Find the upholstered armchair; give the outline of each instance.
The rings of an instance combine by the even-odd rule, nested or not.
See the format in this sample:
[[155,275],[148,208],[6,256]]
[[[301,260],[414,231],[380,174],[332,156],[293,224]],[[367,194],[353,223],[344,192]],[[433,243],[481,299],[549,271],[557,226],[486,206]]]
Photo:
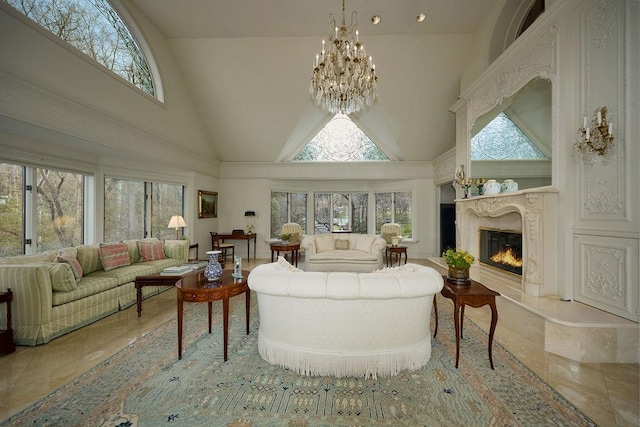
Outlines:
[[299,243],[303,236],[304,236],[302,227],[296,223],[285,223],[282,228],[282,234],[287,234],[292,236],[292,242]]
[[392,237],[400,236],[401,232],[401,228],[399,224],[395,223],[386,223],[381,226],[380,235],[385,240],[387,244],[392,244]]

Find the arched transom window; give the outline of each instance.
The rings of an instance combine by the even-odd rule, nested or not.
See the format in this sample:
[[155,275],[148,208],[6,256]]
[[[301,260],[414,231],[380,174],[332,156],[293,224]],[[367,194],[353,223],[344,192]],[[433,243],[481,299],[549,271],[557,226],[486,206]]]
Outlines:
[[35,22],[129,82],[151,96],[158,97],[148,63],[138,43],[121,17],[107,0],[4,0],[10,5]]

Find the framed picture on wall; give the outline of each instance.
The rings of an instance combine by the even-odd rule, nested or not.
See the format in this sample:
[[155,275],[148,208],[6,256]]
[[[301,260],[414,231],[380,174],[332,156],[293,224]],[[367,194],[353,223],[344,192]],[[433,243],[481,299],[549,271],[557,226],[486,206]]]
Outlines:
[[198,218],[217,218],[217,199],[218,195],[217,192],[212,192],[200,190],[198,192]]

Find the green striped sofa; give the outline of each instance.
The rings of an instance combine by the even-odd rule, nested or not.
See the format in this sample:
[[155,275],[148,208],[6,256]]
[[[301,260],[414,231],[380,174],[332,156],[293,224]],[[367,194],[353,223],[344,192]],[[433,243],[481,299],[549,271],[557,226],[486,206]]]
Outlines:
[[[165,240],[162,245],[164,258],[143,262],[139,252],[138,240],[123,241],[127,248],[130,260],[130,265],[107,270],[103,269],[99,244],[86,245],[49,251],[38,254],[0,258],[0,290],[11,288],[13,293],[12,312],[12,326],[15,344],[33,346],[46,343],[57,337],[82,327],[136,303],[135,276],[157,274],[167,267],[180,265],[187,261],[189,240]],[[61,252],[75,257],[83,270],[82,277],[76,280],[69,264],[56,262],[56,258]],[[142,289],[144,299],[170,288],[149,286]],[[60,281],[74,282],[71,290],[61,290]],[[0,315],[0,329],[6,328],[4,310]],[[145,243],[154,240],[146,238]]]

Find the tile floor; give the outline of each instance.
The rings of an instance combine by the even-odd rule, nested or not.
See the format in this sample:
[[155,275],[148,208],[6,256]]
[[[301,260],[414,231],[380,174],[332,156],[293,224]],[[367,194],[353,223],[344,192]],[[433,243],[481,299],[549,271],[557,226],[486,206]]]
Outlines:
[[[175,291],[171,289],[159,295],[143,301],[143,316],[138,319],[135,305],[90,325],[37,347],[18,347],[15,353],[0,357],[0,422],[30,405],[98,364],[158,326],[175,316]],[[600,426],[638,426],[640,409],[639,384],[639,364],[627,364],[578,363],[546,352],[531,345],[528,340],[504,327],[498,322],[495,339]],[[479,309],[467,309],[465,315],[487,331],[490,320],[490,312],[487,306]],[[443,305],[451,301],[440,298],[438,302]],[[253,268],[253,263],[244,268]]]

